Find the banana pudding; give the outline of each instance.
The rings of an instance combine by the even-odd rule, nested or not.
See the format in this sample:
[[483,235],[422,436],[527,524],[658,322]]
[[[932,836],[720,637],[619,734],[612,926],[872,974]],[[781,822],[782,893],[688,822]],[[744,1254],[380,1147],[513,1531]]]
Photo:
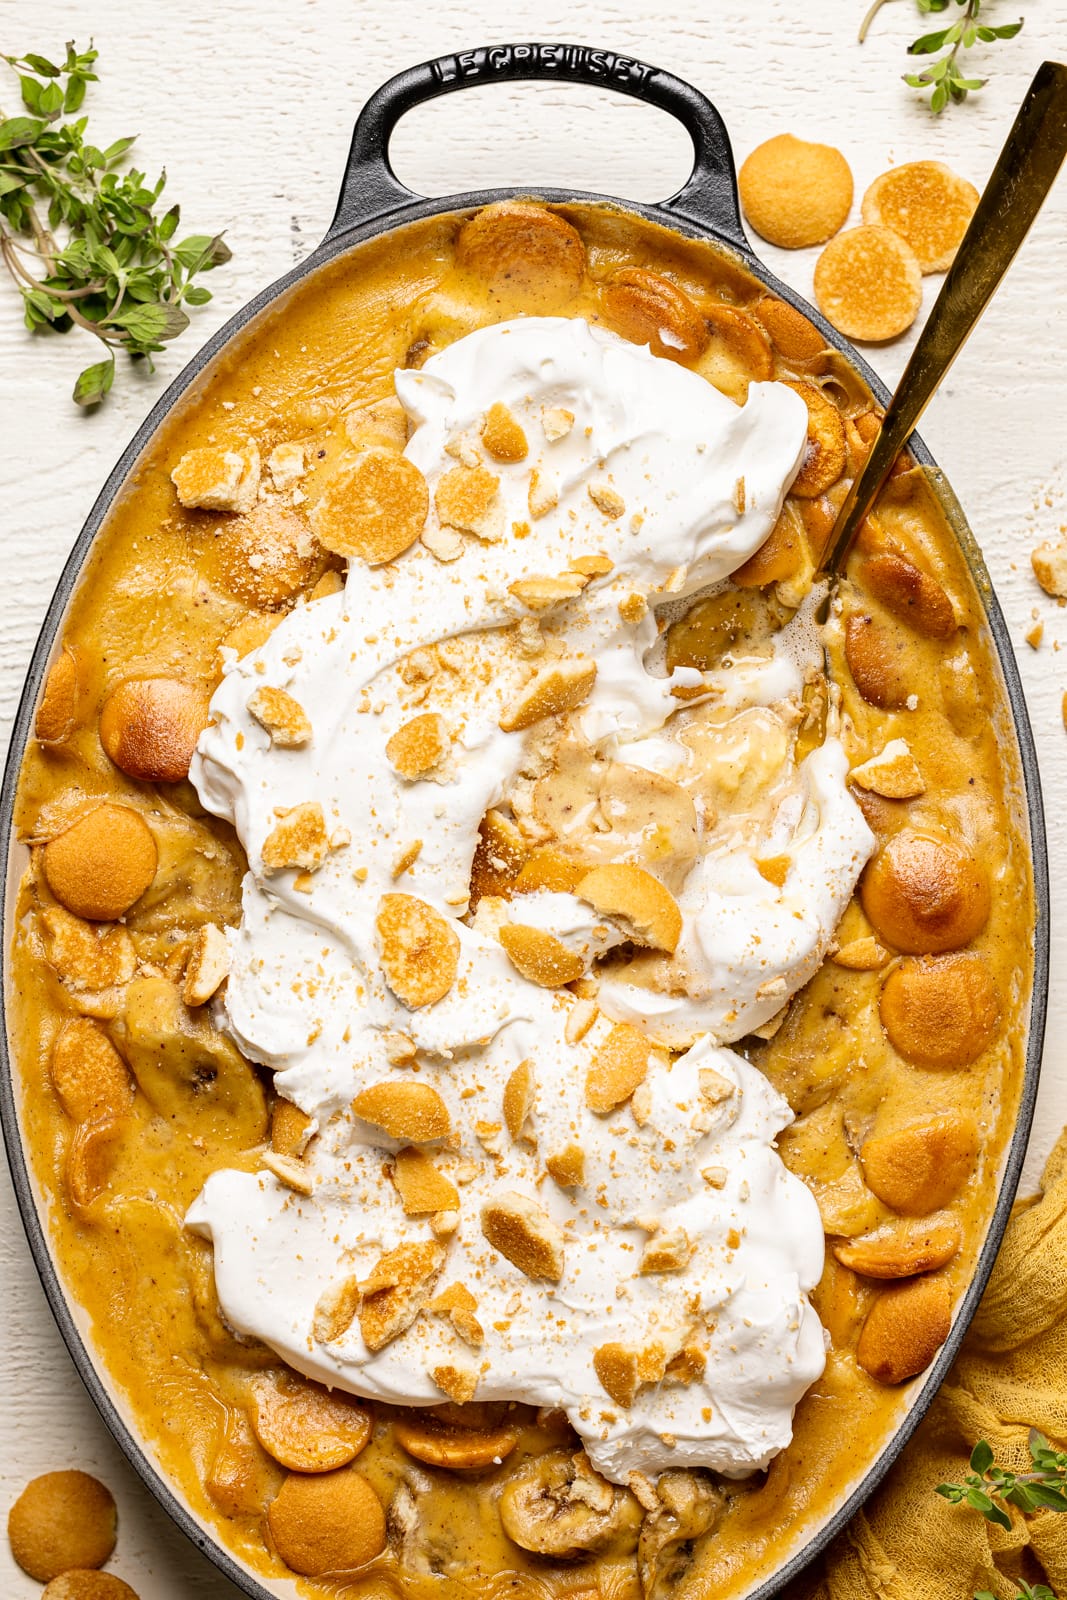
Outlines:
[[511,202],[419,223],[356,249],[263,312],[159,432],[106,526],[72,605],[21,777],[18,822],[26,846],[11,1011],[26,1127],[59,1261],[103,1359],[166,1474],[255,1572],[358,1595],[686,1596],[746,1593],[824,1520],[892,1436],[974,1270],[1018,1100],[1030,979],[1031,876],[1010,718],[975,585],[926,477],[902,458],[864,530],[828,625],[817,626],[812,580],[837,510],[878,426],[870,393],[815,327],[714,250],[621,212]]

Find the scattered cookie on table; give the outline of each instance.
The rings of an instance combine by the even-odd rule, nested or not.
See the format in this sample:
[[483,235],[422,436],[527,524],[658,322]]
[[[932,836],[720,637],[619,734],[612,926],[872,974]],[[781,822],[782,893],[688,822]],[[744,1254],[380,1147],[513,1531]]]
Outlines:
[[921,271],[914,254],[903,239],[888,228],[864,225],[840,234],[826,245],[814,269],[814,291],[819,308],[832,324],[848,338],[869,342],[883,342],[905,332],[920,310],[922,296]]
[[832,146],[803,141],[788,133],[774,137],[757,147],[743,163],[738,178],[741,202],[747,220],[760,236],[779,247],[796,249],[825,242],[843,226],[851,207],[854,190],[852,174],[844,155]]
[[1035,576],[1046,593],[1055,598],[1067,598],[1067,539],[1044,541],[1031,552],[1031,563]]
[[77,1469],[48,1473],[31,1480],[11,1508],[8,1517],[8,1535],[13,1558],[29,1576],[45,1584],[73,1569],[98,1569],[110,1558],[115,1546],[117,1531],[117,1509],[111,1492],[95,1478]]
[[864,194],[861,207],[863,223],[889,228],[909,244],[924,274],[948,270],[978,204],[979,190],[938,161],[918,161],[896,167],[877,177]]
[[139,1600],[136,1592],[125,1582],[113,1574],[90,1569],[73,1569],[58,1576],[49,1583],[42,1593],[41,1600]]

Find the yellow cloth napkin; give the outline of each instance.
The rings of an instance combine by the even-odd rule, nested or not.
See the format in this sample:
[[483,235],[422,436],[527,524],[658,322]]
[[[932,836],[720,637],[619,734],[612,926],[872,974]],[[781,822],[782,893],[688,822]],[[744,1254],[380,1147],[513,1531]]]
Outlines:
[[1067,1600],[1067,1514],[1044,1512],[1026,1519],[1013,1511],[1011,1533],[995,1527],[970,1508],[953,1506],[933,1492],[939,1482],[963,1482],[972,1446],[982,1437],[991,1444],[998,1464],[1017,1471],[1029,1468],[1028,1432],[1034,1425],[1056,1442],[1067,1440],[1067,1129],[1048,1159],[1039,1196],[1016,1203],[992,1277],[957,1361],[923,1423],[883,1485],[832,1544],[822,1559],[787,1591],[791,1600],[970,1600],[976,1590],[988,1590],[1004,1600],[1018,1593],[1016,1578],[1046,1582],[1056,1594]]

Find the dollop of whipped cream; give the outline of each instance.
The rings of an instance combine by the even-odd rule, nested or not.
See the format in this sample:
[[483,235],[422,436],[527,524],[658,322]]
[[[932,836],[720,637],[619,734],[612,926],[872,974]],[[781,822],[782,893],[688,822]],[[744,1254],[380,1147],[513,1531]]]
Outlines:
[[[793,1407],[823,1369],[824,1334],[807,1297],[823,1270],[823,1232],[814,1199],[773,1149],[792,1113],[758,1070],[725,1046],[770,1019],[818,966],[874,841],[845,786],[846,756],[834,733],[799,763],[793,753],[805,678],[817,662],[810,635],[787,628],[771,649],[703,671],[659,665],[660,609],[726,579],[768,536],[806,445],[806,409],[784,385],[754,383],[740,408],[696,374],[576,319],[506,322],[472,333],[394,381],[414,428],[405,450],[431,488],[425,539],[385,568],[352,562],[344,592],[297,608],[252,655],[229,665],[191,773],[206,808],[233,821],[250,861],[225,998],[225,1024],[248,1056],[274,1069],[276,1088],[312,1118],[299,1193],[267,1171],[214,1173],[186,1218],[213,1242],[219,1301],[234,1328],[264,1340],[298,1371],[364,1396],[419,1406],[461,1394],[564,1408],[596,1467],[611,1479],[695,1464],[738,1476],[762,1467],[790,1441]],[[468,901],[480,823],[494,807],[514,834],[586,865],[629,860],[657,878],[677,901],[682,929],[676,953],[631,951],[632,924],[594,909],[568,883]],[[456,975],[441,998],[412,1008],[394,994],[379,912],[389,895],[411,896],[448,925]],[[414,1136],[364,1114],[397,1084],[433,1090],[444,1113],[418,1142],[456,1199],[430,1216],[403,1204],[399,1176]],[[507,921],[551,935],[588,973],[588,994],[542,987],[517,971],[499,939]],[[584,694],[565,715],[515,728],[514,708],[538,673],[582,665]],[[442,479],[458,470],[491,472],[498,483],[473,532],[441,525]],[[414,717],[436,716],[445,748],[421,776],[402,777],[386,747]],[[321,838],[300,867],[279,868],[271,843],[287,812],[321,806]],[[648,1061],[633,1097],[593,1110],[587,1082],[621,1053],[632,1062],[636,1037]],[[250,707],[264,687],[286,692],[307,716],[311,737],[285,745]],[[522,429],[528,450],[518,461],[489,458],[480,438],[486,413],[501,404]],[[503,1211],[539,1248],[503,1254],[491,1219]],[[522,584],[577,573],[589,580],[545,601]],[[390,1285],[400,1250],[414,1245],[416,1284]],[[381,1340],[381,1295],[405,1306]]]

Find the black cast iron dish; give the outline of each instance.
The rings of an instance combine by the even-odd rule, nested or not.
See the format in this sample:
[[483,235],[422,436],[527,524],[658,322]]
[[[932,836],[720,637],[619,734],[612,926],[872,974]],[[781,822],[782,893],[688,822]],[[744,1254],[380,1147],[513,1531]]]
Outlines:
[[[393,77],[370,98],[357,121],[335,217],[321,245],[306,261],[261,293],[214,336],[159,400],[111,473],[74,547],[45,618],[17,713],[0,802],[0,862],[10,885],[13,802],[19,770],[42,683],[69,602],[98,529],[153,434],[210,360],[272,300],[356,244],[422,217],[480,206],[531,191],[505,188],[425,200],[398,182],[388,161],[389,139],[401,115],[423,101],[473,85],[520,80],[575,82],[610,89],[661,108],[679,119],[692,138],[695,158],[691,176],[680,192],[657,207],[624,202],[627,209],[685,234],[720,244],[774,292],[802,311],[857,368],[883,406],[889,397],[885,387],[855,351],[815,310],[771,275],[753,253],[741,223],[732,153],[724,122],[713,105],[691,85],[641,61],[578,45],[529,43],[482,48],[429,61]],[[921,441],[914,437],[912,452],[931,474],[970,564],[984,604],[1010,704],[1024,777],[1035,885],[1034,980],[1022,1101],[987,1239],[951,1333],[892,1441],[837,1513],[749,1600],[766,1600],[827,1544],[886,1474],[922,1417],[952,1364],[991,1270],[1018,1183],[1036,1100],[1048,986],[1049,894],[1043,813],[1036,756],[1018,672],[1004,619],[962,512]],[[0,1040],[0,1113],[20,1210],[47,1298],[79,1373],[112,1433],[145,1483],[185,1533],[250,1597],[270,1600],[270,1590],[226,1551],[178,1498],[146,1454],[85,1343],[54,1266],[21,1140],[6,1032]],[[536,197],[555,202],[585,201],[614,203],[607,197],[575,190],[539,189]],[[0,931],[5,957],[11,932],[8,904]]]

